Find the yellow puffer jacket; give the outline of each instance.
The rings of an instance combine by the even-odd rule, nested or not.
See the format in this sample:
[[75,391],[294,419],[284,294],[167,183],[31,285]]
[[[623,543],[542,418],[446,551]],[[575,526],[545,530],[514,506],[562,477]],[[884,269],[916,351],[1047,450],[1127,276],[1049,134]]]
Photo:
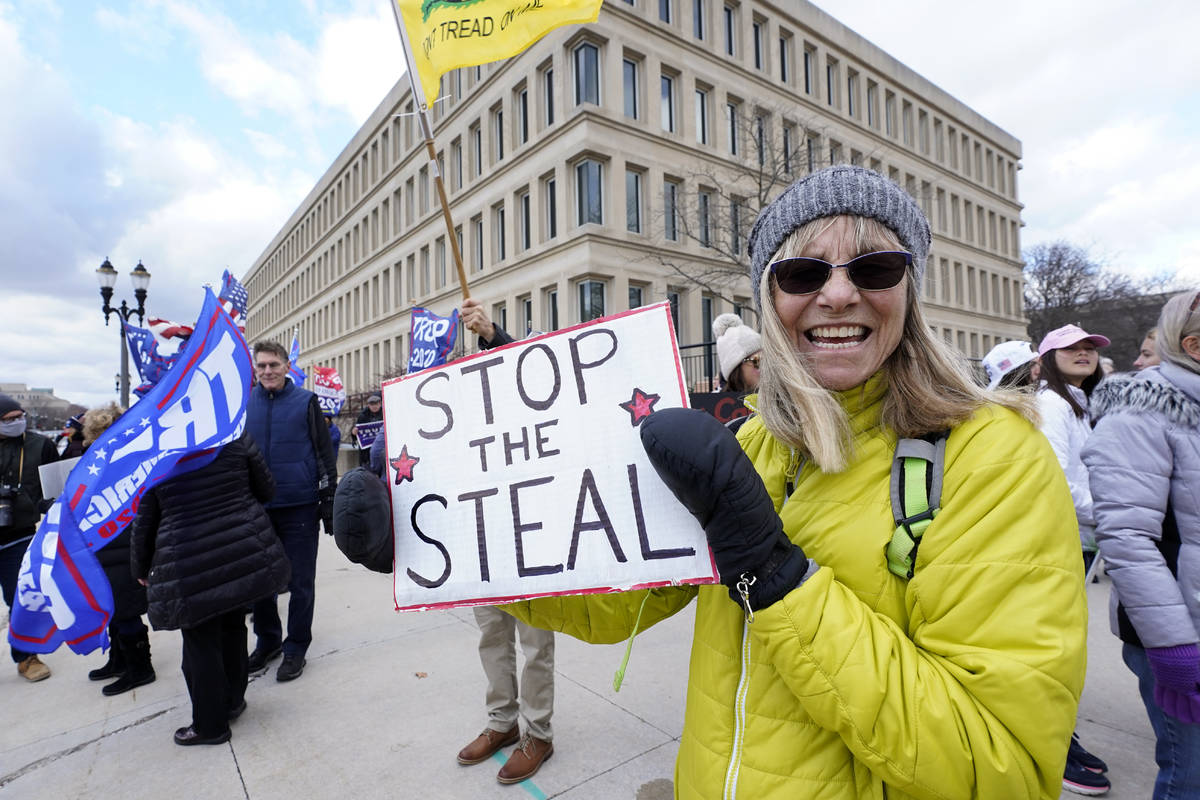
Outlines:
[[[884,552],[893,532],[888,480],[897,438],[878,424],[883,390],[879,377],[840,397],[852,419],[855,450],[849,469],[834,475],[797,462],[754,418],[742,427],[738,437],[769,490],[790,538],[821,566],[800,586],[746,624],[743,611],[721,586],[669,588],[611,595],[544,598],[505,607],[535,626],[559,630],[588,641],[614,642],[630,636],[643,601],[642,628],[678,611],[698,595],[684,728],[674,778],[679,798],[981,798],[992,800],[1057,797],[1086,667],[1086,606],[1070,491],[1046,439],[1009,410],[989,406],[952,431],[946,446],[941,511],[925,533],[910,582],[888,572]],[[784,505],[785,475],[796,469],[794,494]]]

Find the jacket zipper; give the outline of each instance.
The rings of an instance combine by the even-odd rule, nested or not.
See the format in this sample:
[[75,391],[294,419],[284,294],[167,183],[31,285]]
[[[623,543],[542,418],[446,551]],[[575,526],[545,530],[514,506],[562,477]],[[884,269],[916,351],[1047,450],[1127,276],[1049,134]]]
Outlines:
[[744,621],[743,626],[741,654],[741,669],[735,699],[735,726],[731,757],[726,773],[723,797],[727,800],[736,800],[740,763],[745,731],[745,705],[748,692],[749,676],[750,635],[749,624]]

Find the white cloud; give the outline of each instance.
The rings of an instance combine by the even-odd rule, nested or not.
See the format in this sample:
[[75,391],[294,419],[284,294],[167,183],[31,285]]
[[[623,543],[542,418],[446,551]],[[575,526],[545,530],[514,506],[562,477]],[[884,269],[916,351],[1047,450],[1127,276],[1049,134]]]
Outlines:
[[398,32],[391,12],[378,3],[376,14],[369,16],[354,16],[331,20],[324,27],[316,54],[316,93],[325,106],[344,109],[357,123],[365,120],[404,72],[404,59]]
[[258,155],[267,160],[275,160],[289,158],[295,155],[294,150],[276,137],[268,133],[246,128],[243,132]]

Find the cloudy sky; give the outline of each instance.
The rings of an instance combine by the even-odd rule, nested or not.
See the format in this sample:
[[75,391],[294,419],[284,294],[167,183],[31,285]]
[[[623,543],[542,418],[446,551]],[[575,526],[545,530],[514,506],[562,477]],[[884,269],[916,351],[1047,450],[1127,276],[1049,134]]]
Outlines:
[[[0,239],[5,245],[0,311],[0,381],[54,387],[57,395],[88,405],[112,399],[119,344],[116,321],[104,327],[94,270],[107,255],[122,274],[115,297],[133,299],[126,273],[141,259],[152,273],[149,308],[154,315],[190,322],[198,308],[202,284],[217,281],[225,266],[242,275],[403,71],[391,12],[383,0],[305,0],[284,4],[262,0],[132,0],[107,3],[0,0]],[[822,0],[818,5],[1020,139],[1025,150],[1018,188],[1025,207],[1023,246],[1066,237],[1126,271],[1145,274],[1171,269],[1200,282],[1200,51],[1193,38],[1200,25],[1200,2],[1156,2],[1151,8],[1133,2],[1018,0],[1001,5],[937,0],[892,1]]]

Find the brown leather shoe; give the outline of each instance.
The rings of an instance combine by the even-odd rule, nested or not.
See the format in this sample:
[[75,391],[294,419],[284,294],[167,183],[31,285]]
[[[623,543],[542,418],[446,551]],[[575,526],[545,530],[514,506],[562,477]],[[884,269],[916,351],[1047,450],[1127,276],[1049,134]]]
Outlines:
[[503,747],[516,743],[519,737],[519,726],[515,724],[507,731],[499,731],[489,728],[485,728],[480,735],[460,751],[457,757],[458,762],[463,765],[471,765],[483,762]]
[[522,739],[518,747],[513,751],[508,760],[499,772],[497,778],[500,783],[505,784],[518,783],[531,777],[536,773],[544,761],[549,759],[553,753],[553,746],[551,742],[542,740],[531,736],[527,733]]
[[49,678],[51,674],[50,668],[40,661],[37,655],[31,655],[17,664],[20,676],[31,682],[37,682]]

